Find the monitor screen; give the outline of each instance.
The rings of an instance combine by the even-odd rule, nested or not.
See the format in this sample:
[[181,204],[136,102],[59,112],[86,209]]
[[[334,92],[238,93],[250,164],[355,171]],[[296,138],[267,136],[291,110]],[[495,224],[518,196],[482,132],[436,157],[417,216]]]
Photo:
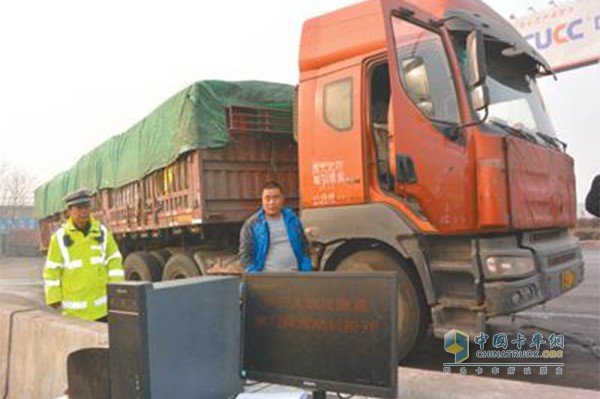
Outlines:
[[243,275],[243,348],[242,377],[267,382],[297,386],[311,390],[320,390],[385,397],[397,397],[397,354],[396,350],[397,296],[397,274],[392,272],[350,273],[321,272],[317,273],[264,273]]

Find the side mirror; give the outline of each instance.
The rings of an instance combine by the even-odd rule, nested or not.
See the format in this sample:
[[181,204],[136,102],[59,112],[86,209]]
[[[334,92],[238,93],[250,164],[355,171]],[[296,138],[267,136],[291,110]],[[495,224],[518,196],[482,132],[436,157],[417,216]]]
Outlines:
[[431,99],[425,99],[417,103],[417,107],[426,115],[431,118],[435,117],[434,109],[434,105]]
[[470,90],[470,95],[473,108],[477,111],[483,110],[488,107],[490,102],[488,86],[484,83],[477,86]]
[[485,48],[483,35],[482,31],[474,30],[468,34],[466,46],[467,48],[467,71],[468,85],[472,104],[475,110],[479,111],[486,108],[490,102],[488,89],[486,85],[487,72],[487,68],[485,56]]
[[487,69],[485,57],[485,53],[483,33],[477,30],[473,30],[468,34],[466,43],[467,49],[467,63],[468,85],[470,89],[482,84],[485,83],[487,75]]
[[407,92],[411,98],[421,110],[425,114],[429,117],[434,117],[434,106],[431,95],[430,89],[430,85],[427,72],[424,61],[422,57],[413,57],[402,60],[402,78]]

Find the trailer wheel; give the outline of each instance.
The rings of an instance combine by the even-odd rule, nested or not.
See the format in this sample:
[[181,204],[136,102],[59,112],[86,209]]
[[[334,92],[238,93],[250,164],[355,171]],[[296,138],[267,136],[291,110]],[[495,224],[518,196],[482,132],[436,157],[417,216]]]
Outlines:
[[161,266],[157,260],[147,252],[143,252],[134,252],[128,255],[124,261],[125,277],[127,281],[160,281],[161,277]]
[[201,274],[200,270],[193,258],[188,253],[176,253],[171,256],[167,262],[162,277],[163,281],[187,278],[190,277],[200,276]]
[[422,292],[419,286],[419,279],[413,269],[404,261],[382,250],[363,250],[354,253],[343,259],[336,267],[336,272],[362,272],[390,270],[398,272],[398,305],[397,316],[398,320],[397,333],[398,358],[399,362],[406,358],[417,345],[425,333],[427,319],[426,312],[426,303]]
[[150,255],[154,257],[159,263],[161,267],[161,274],[162,276],[162,271],[165,267],[168,260],[171,256],[172,255],[170,251],[165,249],[161,249],[163,250],[159,250],[149,251]]

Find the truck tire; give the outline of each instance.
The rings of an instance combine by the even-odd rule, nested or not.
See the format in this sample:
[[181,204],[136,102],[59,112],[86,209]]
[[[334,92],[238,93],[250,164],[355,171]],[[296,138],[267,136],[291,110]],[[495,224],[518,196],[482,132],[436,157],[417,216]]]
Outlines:
[[161,249],[163,250],[159,250],[149,251],[150,255],[154,257],[159,263],[161,267],[161,274],[162,276],[162,271],[165,267],[168,260],[171,256],[172,255],[170,251],[166,249]]
[[192,256],[186,253],[176,253],[171,256],[167,262],[163,272],[162,279],[164,281],[200,276],[201,274],[200,270]]
[[138,251],[140,252],[134,252],[128,255],[124,261],[125,277],[126,281],[160,281],[162,271],[159,262],[147,252]]
[[419,280],[413,269],[404,261],[382,250],[370,249],[356,252],[351,254],[342,260],[336,267],[336,272],[398,271],[398,309],[397,313],[398,323],[397,334],[398,360],[403,361],[417,345],[425,333],[427,319],[425,298],[419,285]]

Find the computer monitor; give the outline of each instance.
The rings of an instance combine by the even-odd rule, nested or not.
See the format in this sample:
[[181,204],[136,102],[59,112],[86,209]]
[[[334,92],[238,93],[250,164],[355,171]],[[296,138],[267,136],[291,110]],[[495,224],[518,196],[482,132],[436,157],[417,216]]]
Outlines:
[[270,273],[246,274],[243,279],[243,344],[242,377],[259,381],[296,386],[315,391],[327,391],[393,398],[397,395],[397,361],[396,339],[397,311],[397,274],[393,272],[351,273],[322,272],[318,273]]

